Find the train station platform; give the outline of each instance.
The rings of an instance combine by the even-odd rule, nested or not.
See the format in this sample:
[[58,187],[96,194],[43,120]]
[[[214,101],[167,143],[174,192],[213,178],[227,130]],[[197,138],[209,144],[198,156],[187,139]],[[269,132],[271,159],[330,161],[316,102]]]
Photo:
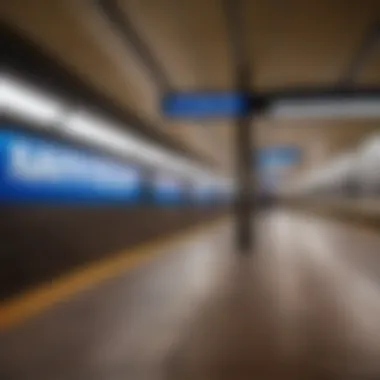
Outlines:
[[378,231],[380,227],[380,203],[378,199],[374,197],[364,197],[366,198],[356,197],[329,196],[325,197],[288,199],[283,200],[282,205],[298,209],[313,214],[335,219],[344,222],[349,220],[351,224],[354,223],[358,226],[374,229],[376,231]]
[[[12,0],[0,4],[3,57],[0,80],[0,380],[380,380],[380,170],[380,54],[380,1],[242,1],[106,0],[88,1]],[[250,251],[251,214],[254,248]]]
[[225,217],[164,241],[150,244],[99,262],[80,272],[54,280],[49,287],[41,287],[1,306],[0,313],[1,330],[0,341],[0,379],[61,379],[101,380],[126,379],[208,379],[212,380],[267,379],[373,379],[380,374],[380,345],[378,324],[380,319],[379,262],[380,237],[375,231],[299,211],[274,209],[258,219],[256,248],[252,255],[237,255],[233,247],[233,232],[231,219]]

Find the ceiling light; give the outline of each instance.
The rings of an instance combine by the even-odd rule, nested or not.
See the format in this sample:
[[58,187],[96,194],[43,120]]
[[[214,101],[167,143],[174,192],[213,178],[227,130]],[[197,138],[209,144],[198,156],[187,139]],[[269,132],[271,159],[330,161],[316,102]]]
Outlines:
[[31,87],[9,77],[2,76],[0,79],[0,112],[9,116],[15,116],[23,119],[27,121],[32,121],[45,126],[53,126],[62,117],[64,108],[59,102]]
[[118,151],[123,150],[131,151],[130,143],[124,134],[114,129],[110,124],[98,117],[96,117],[84,111],[80,111],[71,114],[65,121],[65,122],[61,127],[61,132],[74,136],[87,142],[94,143],[103,147],[111,148]]
[[354,98],[340,99],[334,98],[312,99],[302,99],[294,100],[286,99],[275,101],[269,111],[269,115],[273,117],[284,118],[329,118],[352,117],[380,117],[380,98]]

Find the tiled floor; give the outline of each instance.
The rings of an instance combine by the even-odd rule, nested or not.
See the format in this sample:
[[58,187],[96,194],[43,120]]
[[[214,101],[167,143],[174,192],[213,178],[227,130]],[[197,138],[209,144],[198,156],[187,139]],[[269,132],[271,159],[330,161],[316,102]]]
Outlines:
[[258,239],[255,253],[251,256],[240,256],[233,253],[231,227],[227,224],[207,234],[199,235],[181,247],[165,254],[136,270],[103,283],[92,289],[60,304],[19,326],[0,335],[0,378],[10,380],[112,380],[125,379],[148,380],[179,379],[183,380],[308,379],[374,379],[380,377],[380,234],[300,214],[277,211],[262,217],[258,223]]

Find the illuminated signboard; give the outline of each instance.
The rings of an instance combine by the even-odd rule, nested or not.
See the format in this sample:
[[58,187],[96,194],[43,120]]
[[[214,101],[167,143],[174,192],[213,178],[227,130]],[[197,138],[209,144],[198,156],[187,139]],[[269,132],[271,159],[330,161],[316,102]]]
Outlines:
[[168,94],[164,97],[161,103],[161,107],[163,114],[169,117],[176,118],[196,119],[230,117],[242,115],[246,115],[250,112],[251,104],[250,97],[243,93],[237,92],[209,91],[199,92],[180,92]]
[[17,132],[2,130],[0,134],[0,201],[62,201],[91,200],[129,201],[136,200],[140,191],[140,182],[138,172],[135,168],[126,166],[109,159],[66,147],[60,144],[33,137]]

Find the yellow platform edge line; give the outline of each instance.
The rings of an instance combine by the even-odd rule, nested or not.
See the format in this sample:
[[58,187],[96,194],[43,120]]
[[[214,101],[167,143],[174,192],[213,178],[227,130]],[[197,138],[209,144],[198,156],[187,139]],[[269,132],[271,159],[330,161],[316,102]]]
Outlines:
[[158,256],[163,255],[177,246],[192,238],[193,236],[217,227],[228,219],[228,216],[224,216],[211,221],[192,227],[188,228],[181,232],[156,239],[149,242],[108,255],[106,259],[101,259],[62,275],[48,282],[43,283],[0,304],[0,330],[8,329],[42,312],[51,306],[72,296],[80,292],[93,287],[103,281],[120,275],[141,265],[145,262]]

